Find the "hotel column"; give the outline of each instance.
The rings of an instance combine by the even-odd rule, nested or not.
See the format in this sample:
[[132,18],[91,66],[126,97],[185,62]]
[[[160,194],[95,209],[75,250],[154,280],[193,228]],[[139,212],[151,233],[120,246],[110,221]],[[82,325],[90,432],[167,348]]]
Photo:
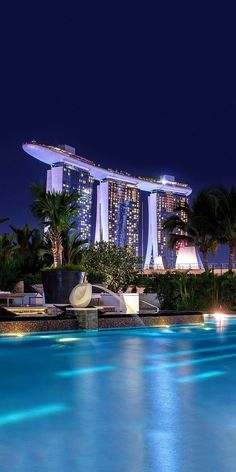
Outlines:
[[100,183],[97,188],[97,204],[96,221],[95,238],[95,242],[105,241],[107,242],[109,241],[108,222],[109,211],[108,204],[108,182],[100,182]]
[[150,265],[152,256],[153,256],[154,266],[155,269],[156,262],[158,259],[158,254],[157,231],[157,194],[158,193],[154,192],[148,196],[148,240],[146,254],[145,263],[144,267],[149,269]]

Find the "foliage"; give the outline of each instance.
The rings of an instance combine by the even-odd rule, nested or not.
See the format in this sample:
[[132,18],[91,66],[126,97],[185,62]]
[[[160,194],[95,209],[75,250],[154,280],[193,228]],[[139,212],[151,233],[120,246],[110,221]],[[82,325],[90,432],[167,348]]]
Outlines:
[[229,272],[223,275],[219,276],[210,271],[200,274],[194,275],[183,272],[168,272],[165,274],[158,274],[152,278],[144,279],[142,283],[145,287],[145,293],[156,293],[160,301],[161,309],[174,310],[201,310],[207,312],[217,310],[220,306],[226,310],[236,310],[236,274]]
[[15,263],[15,259],[14,255],[15,253],[14,236],[13,234],[4,233],[0,235],[0,289],[4,291],[5,290],[11,290],[19,280],[19,274]]
[[180,241],[199,248],[203,258],[203,263],[205,270],[208,270],[208,252],[215,254],[218,244],[218,235],[217,210],[217,200],[210,190],[211,189],[204,189],[193,200],[192,205],[187,204],[183,206],[176,207],[174,212],[178,212],[170,217],[164,223],[163,228],[167,230],[169,234],[169,246],[172,250]]
[[32,192],[35,198],[31,208],[34,215],[39,218],[42,225],[46,230],[51,246],[53,257],[54,268],[63,264],[63,235],[76,225],[73,221],[73,219],[78,213],[78,204],[79,196],[77,192],[75,191],[71,193],[63,192],[47,192],[43,187],[36,185],[32,185]]
[[125,290],[130,285],[134,284],[136,278],[138,273],[136,267],[138,261],[132,249],[127,246],[121,247],[113,246],[106,242],[99,242],[90,247],[86,252],[84,256],[84,264],[88,273],[88,277],[91,281],[90,274],[91,276],[95,273],[103,274],[105,286],[116,293],[119,290]]
[[19,273],[20,278],[24,278],[25,274],[35,274],[39,273],[44,263],[42,258],[40,256],[43,245],[43,242],[40,231],[37,229],[32,229],[26,224],[21,228],[17,228],[11,225],[10,226],[13,232],[14,242],[14,250],[15,264]]
[[105,273],[99,272],[97,271],[93,271],[89,270],[87,278],[89,283],[94,284],[106,284],[107,277]]
[[75,232],[71,233],[67,232],[63,235],[63,249],[64,247],[63,256],[63,260],[65,264],[81,264],[83,260],[84,249],[85,250],[86,249],[88,242],[87,240],[83,240],[81,239],[81,235]]
[[45,267],[41,270],[46,271],[53,271],[51,270],[58,271],[74,271],[85,272],[85,268],[84,265],[80,264],[67,264],[63,265],[55,267]]
[[233,270],[234,259],[234,255],[236,247],[236,187],[231,187],[230,189],[226,189],[222,187],[211,190],[211,194],[217,202],[217,212],[216,210],[217,218],[218,240],[222,244],[227,244],[229,248],[229,271]]

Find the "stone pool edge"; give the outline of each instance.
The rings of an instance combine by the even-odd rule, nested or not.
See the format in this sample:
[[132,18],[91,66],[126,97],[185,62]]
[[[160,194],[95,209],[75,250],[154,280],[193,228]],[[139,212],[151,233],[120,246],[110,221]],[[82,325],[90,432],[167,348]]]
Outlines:
[[[203,313],[198,311],[199,312],[160,312],[158,314],[121,315],[107,314],[98,314],[98,329],[143,327],[161,327],[177,325],[187,325],[204,324],[204,317]],[[77,318],[74,316],[69,317],[44,315],[44,316],[39,315],[32,317],[24,317],[22,316],[5,318],[0,320],[0,334],[15,333],[22,333],[54,331],[81,330]]]

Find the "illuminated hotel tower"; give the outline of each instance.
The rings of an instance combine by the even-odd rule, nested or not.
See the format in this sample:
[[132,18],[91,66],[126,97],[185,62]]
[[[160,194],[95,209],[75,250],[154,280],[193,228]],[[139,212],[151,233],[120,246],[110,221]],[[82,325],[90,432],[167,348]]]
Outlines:
[[[50,166],[47,176],[47,191],[55,190],[60,191],[65,190],[70,191],[74,189],[78,190],[81,196],[79,201],[80,209],[77,221],[77,229],[82,238],[91,240],[93,183],[94,179],[99,182],[97,190],[97,210],[95,234],[95,241],[106,241],[119,246],[127,245],[132,246],[137,256],[139,251],[139,226],[141,218],[140,209],[141,192],[148,192],[148,212],[142,212],[145,220],[141,222],[143,230],[148,229],[146,254],[144,266],[157,268],[164,265],[169,268],[175,264],[175,254],[167,249],[167,236],[162,227],[167,217],[173,214],[175,207],[185,203],[192,190],[187,184],[176,182],[173,176],[163,176],[159,178],[135,177],[125,172],[104,168],[90,160],[75,154],[75,149],[65,145],[60,147],[39,144],[33,142],[23,144],[23,148],[28,154]],[[142,246],[145,238],[142,237]]]
[[112,244],[112,245],[123,246],[127,245],[133,248],[137,256],[139,252],[139,240],[140,190],[134,185],[109,179],[106,179],[101,182],[97,188],[97,213],[96,222],[95,241],[106,241]]
[[[148,218],[149,224],[147,248],[145,262],[145,267],[162,268],[170,268],[175,266],[176,251],[168,249],[167,245],[168,243],[168,236],[167,232],[163,230],[163,225],[167,218],[177,212],[174,211],[176,207],[184,207],[188,201],[187,195],[183,195],[183,193],[178,193],[178,189],[175,185],[172,192],[171,190],[154,190],[148,197]],[[175,180],[174,176],[166,176],[168,175],[160,177],[163,183],[167,184],[167,182],[175,184]],[[182,220],[186,220],[186,215],[184,211],[180,211],[178,213]],[[178,229],[177,232],[181,232]]]
[[[57,162],[52,165],[51,169],[47,171],[47,191],[55,191],[59,192],[64,191],[68,192],[77,191],[79,195],[78,204],[79,211],[77,216],[73,218],[76,224],[75,227],[79,234],[81,239],[86,239],[91,242],[92,238],[92,206],[93,186],[94,178],[85,170],[76,168],[75,166],[61,162]],[[66,150],[74,150],[70,146],[65,146]]]

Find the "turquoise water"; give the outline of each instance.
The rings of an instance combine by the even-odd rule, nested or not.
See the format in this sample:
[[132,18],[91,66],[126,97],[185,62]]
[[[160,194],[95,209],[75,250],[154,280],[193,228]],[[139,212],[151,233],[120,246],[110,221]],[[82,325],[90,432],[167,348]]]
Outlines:
[[52,333],[20,337],[0,337],[0,370],[1,374],[0,405],[0,472],[63,472],[67,471],[96,472],[196,472],[236,471],[236,319],[226,319],[216,322],[210,319],[204,326],[194,327],[131,329],[103,331],[96,334],[84,334],[76,332]]

